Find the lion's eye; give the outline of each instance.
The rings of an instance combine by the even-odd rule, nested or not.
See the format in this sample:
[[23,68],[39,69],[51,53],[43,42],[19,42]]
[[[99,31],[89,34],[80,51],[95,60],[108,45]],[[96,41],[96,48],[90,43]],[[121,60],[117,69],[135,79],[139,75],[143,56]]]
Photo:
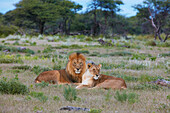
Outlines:
[[74,62],[73,65],[76,65],[76,62]]
[[82,61],[81,63],[80,61],[80,65],[83,65]]

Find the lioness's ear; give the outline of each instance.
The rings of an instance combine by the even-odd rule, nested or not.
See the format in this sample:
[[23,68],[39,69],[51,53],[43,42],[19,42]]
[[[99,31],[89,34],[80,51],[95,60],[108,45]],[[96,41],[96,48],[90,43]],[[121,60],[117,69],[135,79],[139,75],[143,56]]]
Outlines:
[[100,64],[98,65],[101,70],[102,65]]
[[89,63],[87,64],[88,68],[89,69],[92,65],[93,64]]

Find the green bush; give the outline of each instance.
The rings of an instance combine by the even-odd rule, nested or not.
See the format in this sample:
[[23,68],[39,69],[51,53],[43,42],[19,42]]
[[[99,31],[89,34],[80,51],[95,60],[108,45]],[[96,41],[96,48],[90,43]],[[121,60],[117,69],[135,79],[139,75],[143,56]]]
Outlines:
[[121,94],[120,95],[119,91],[117,91],[114,97],[116,100],[122,102],[127,101],[132,104],[136,102],[137,100],[138,102],[138,95],[135,93],[126,93],[125,91]]
[[5,94],[27,94],[29,91],[27,87],[28,86],[26,86],[19,81],[17,75],[15,78],[8,80],[6,79],[8,78],[3,77],[0,81],[0,93]]
[[77,99],[77,96],[76,89],[70,86],[66,87],[64,87],[64,92],[63,96],[64,96],[66,100],[72,102],[72,101]]
[[38,99],[39,100],[44,103],[48,100],[48,97],[43,94],[45,93],[41,92],[36,92],[32,91],[34,92],[30,92],[30,96],[31,96]]
[[3,37],[1,36],[5,37],[9,35],[9,34],[13,34],[18,31],[16,30],[19,29],[15,26],[11,25],[10,26],[0,25],[0,36]]

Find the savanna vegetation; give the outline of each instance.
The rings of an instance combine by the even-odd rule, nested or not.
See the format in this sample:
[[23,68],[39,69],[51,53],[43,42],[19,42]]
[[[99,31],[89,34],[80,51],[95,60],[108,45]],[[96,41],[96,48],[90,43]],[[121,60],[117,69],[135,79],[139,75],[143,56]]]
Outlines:
[[[113,113],[117,112],[121,113],[134,112],[159,113],[170,113],[170,60],[170,52],[169,27],[170,29],[169,20],[169,7],[168,0],[145,0],[143,4],[134,5],[134,9],[138,10],[137,15],[132,17],[125,17],[116,13],[120,11],[119,6],[124,4],[121,0],[94,0],[89,4],[88,11],[81,14],[77,12],[83,9],[81,5],[69,0],[21,0],[19,3],[15,4],[16,8],[4,14],[0,14],[0,112],[11,113],[23,113],[27,112],[31,113],[36,112],[41,113],[45,112],[50,113],[63,113],[68,111],[61,111],[60,108],[67,106],[86,108],[90,109],[89,113]],[[74,52],[78,52],[82,53],[86,56],[88,61],[92,61],[98,64],[102,64],[101,74],[104,74],[123,78],[127,84],[127,90],[84,89],[76,90],[75,86],[51,84],[43,82],[38,84],[34,83],[35,78],[43,71],[64,69],[68,60],[68,56]],[[164,80],[168,83],[162,86],[162,85],[156,83],[157,80]]]

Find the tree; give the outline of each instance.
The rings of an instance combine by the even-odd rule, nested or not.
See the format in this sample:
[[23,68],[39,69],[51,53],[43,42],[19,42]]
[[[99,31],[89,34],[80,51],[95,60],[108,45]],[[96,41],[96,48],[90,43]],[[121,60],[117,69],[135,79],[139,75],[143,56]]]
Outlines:
[[[170,27],[170,26],[166,26],[169,22],[168,21],[170,17],[169,14],[170,16],[170,5],[168,0],[145,0],[142,5],[140,4],[139,4],[133,7],[138,10],[137,16],[140,18],[144,19],[150,22],[153,28],[154,28],[155,36],[155,41],[157,38],[158,37],[161,42],[165,42],[168,38],[170,34],[170,32],[164,32],[168,30],[165,29],[170,29],[169,27]],[[166,35],[165,39],[163,40],[161,36],[160,35],[163,31]]]
[[[82,9],[82,6],[78,4],[77,4],[74,2],[72,2],[68,0],[62,0],[59,2],[55,4],[58,6],[63,6],[58,9],[59,13],[59,15],[60,15],[62,19],[61,21],[61,25],[60,25],[63,32],[63,33],[68,34],[69,34],[70,30],[70,25],[71,27],[70,23],[71,25],[72,18],[74,18],[74,17],[77,12],[78,11]],[[68,27],[67,29],[67,25],[68,23]]]
[[[113,14],[120,10],[118,6],[123,4],[124,3],[120,0],[92,0],[92,3],[89,5],[90,11],[93,11],[94,19],[93,32],[93,36],[96,36],[98,34],[97,31],[97,27],[100,26],[102,27],[102,30],[99,31],[102,31],[103,34],[105,34],[106,29],[108,25],[108,21],[107,23],[108,18],[110,15],[110,13],[112,18],[113,16]],[[104,15],[104,24],[101,25],[98,21],[97,23],[97,13],[101,15]]]
[[58,6],[57,6],[53,3],[58,1],[55,0],[23,0],[19,2],[19,3],[15,5],[16,7],[16,9],[12,11],[13,16],[14,15],[16,21],[18,19],[19,20],[23,18],[29,21],[29,22],[33,22],[34,23],[38,26],[39,30],[39,33],[42,34],[44,33],[44,27],[46,22],[56,19],[58,16],[58,10],[57,12]]

